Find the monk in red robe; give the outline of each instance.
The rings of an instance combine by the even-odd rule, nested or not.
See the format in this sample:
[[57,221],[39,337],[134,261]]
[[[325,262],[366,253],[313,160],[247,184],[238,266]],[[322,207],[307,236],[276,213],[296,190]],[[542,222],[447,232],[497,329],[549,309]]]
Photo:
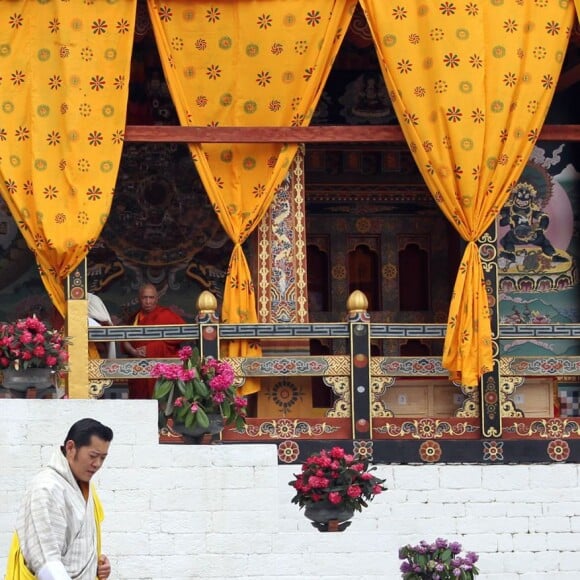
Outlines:
[[[156,325],[187,324],[181,317],[168,308],[158,305],[159,296],[156,288],[151,284],[145,284],[140,289],[139,294],[140,310],[136,315],[132,323],[136,325]],[[144,358],[175,358],[180,347],[180,341],[152,340],[150,341],[136,341],[123,343],[124,350],[128,356]],[[152,378],[132,379],[128,382],[130,399],[152,399],[156,379]]]

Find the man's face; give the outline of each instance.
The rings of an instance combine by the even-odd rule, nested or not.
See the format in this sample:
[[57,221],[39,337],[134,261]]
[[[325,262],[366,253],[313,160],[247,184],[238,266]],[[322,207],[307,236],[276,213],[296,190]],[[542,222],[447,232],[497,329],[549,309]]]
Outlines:
[[154,288],[146,287],[141,290],[139,297],[140,304],[142,312],[150,312],[156,308],[158,301],[158,293]]
[[66,457],[72,472],[77,481],[88,483],[96,472],[100,469],[104,461],[107,456],[110,443],[105,441],[94,435],[93,435],[88,445],[77,448],[72,440],[67,441],[65,447]]

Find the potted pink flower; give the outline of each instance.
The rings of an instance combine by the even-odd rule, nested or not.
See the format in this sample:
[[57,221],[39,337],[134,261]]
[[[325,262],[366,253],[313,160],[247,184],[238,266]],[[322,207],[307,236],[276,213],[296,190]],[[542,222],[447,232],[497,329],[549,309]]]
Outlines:
[[240,430],[244,428],[247,411],[247,399],[239,395],[234,384],[235,378],[234,371],[229,363],[210,357],[201,357],[198,349],[186,345],[177,353],[182,363],[157,363],[153,368],[151,374],[157,381],[155,386],[154,397],[160,401],[163,414],[173,420],[173,426],[177,431],[195,436],[205,433],[218,433],[224,425],[233,425]]
[[[305,516],[313,521],[313,526],[322,531],[341,531],[348,526],[355,511],[362,511],[375,496],[385,491],[384,479],[379,479],[371,473],[376,467],[369,468],[368,459],[357,459],[340,447],[334,447],[330,450],[324,450],[310,456],[302,466],[301,472],[294,475],[294,479],[288,483],[297,491],[291,501],[305,508]],[[329,525],[329,522],[336,522],[336,525]]]
[[46,388],[54,386],[56,373],[66,371],[69,357],[67,349],[67,339],[58,331],[50,328],[35,316],[31,316],[7,323],[0,323],[0,367],[3,377],[2,382],[3,386],[11,391],[26,391],[29,387]]

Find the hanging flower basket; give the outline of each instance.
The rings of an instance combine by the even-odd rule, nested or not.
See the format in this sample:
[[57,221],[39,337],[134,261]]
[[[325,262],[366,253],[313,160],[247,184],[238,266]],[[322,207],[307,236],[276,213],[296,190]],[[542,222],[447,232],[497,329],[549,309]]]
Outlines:
[[40,392],[42,392],[55,387],[55,372],[49,368],[32,368],[17,370],[13,368],[7,368],[2,371],[3,376],[2,385],[12,393],[25,394],[29,389],[33,388]]
[[312,521],[312,526],[322,532],[328,532],[343,531],[352,523],[349,521],[354,515],[354,509],[343,505],[338,506],[325,500],[320,502],[312,503],[305,507],[305,516]]
[[2,386],[12,393],[21,394],[25,393],[30,389],[35,389],[41,393],[51,388],[56,388],[58,374],[67,370],[68,355],[67,348],[68,340],[58,331],[51,329],[35,316],[31,316],[11,323],[0,323],[0,368],[2,372]]
[[357,459],[339,447],[334,447],[330,451],[324,450],[317,454],[311,455],[302,466],[302,472],[294,475],[294,479],[288,483],[297,491],[291,502],[305,508],[305,516],[311,520],[314,527],[322,532],[331,532],[344,531],[349,525],[355,511],[360,511],[377,495],[387,489],[382,485],[385,480],[377,478],[371,473],[376,467],[369,468],[368,459]]

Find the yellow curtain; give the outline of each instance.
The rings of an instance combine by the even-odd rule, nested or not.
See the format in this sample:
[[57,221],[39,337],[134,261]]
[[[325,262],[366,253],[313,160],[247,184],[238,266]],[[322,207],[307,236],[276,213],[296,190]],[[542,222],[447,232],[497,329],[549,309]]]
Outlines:
[[[357,0],[319,0],[315,3],[303,0],[218,2],[177,0],[169,2],[147,1],[166,78],[182,125],[197,126],[301,126],[308,125],[355,7]],[[250,270],[241,246],[263,217],[296,152],[297,144],[190,144],[193,158],[206,190],[223,227],[235,245],[230,259],[222,309],[222,321],[231,323],[258,321],[256,303]],[[236,342],[230,345],[230,356],[243,356],[253,346]],[[245,394],[257,390],[256,384],[247,384]]]
[[496,217],[520,175],[536,141],[552,98],[566,49],[574,12],[572,2],[504,0],[489,2],[386,3],[382,0],[361,0],[372,34],[388,89],[402,129],[419,168],[436,202],[467,243],[455,284],[450,306],[443,361],[452,378],[466,385],[476,385],[481,375],[493,368],[491,333],[488,303],[477,241]]
[[122,149],[136,4],[136,0],[77,2],[41,2],[30,0],[0,1],[0,191],[37,262],[47,291],[60,313],[65,315],[64,279],[83,259],[98,237],[109,213]]

